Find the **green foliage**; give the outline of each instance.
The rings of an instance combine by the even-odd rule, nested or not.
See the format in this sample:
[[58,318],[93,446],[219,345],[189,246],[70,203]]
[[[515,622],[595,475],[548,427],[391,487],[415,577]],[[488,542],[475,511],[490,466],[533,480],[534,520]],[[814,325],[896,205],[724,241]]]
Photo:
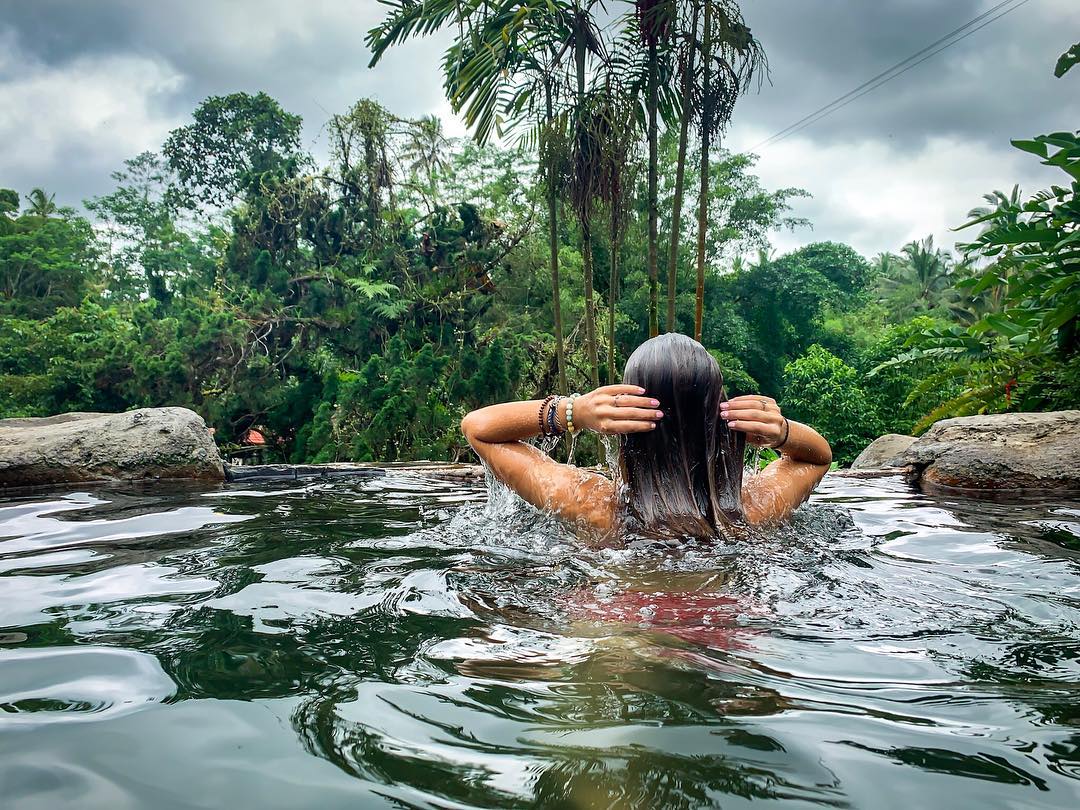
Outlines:
[[170,168],[176,175],[178,198],[185,204],[199,203],[215,207],[227,206],[242,192],[252,193],[257,189],[261,174],[274,171],[287,163],[296,163],[302,118],[285,112],[268,94],[261,92],[253,96],[245,93],[208,97],[193,113],[194,122],[172,131],[163,148]]
[[875,277],[869,262],[849,246],[833,242],[821,242],[805,246],[779,259],[776,263],[782,273],[795,273],[802,269],[816,272],[831,283],[840,298],[840,307],[846,309],[862,301],[863,294]]
[[7,210],[0,211],[0,316],[22,318],[46,318],[61,307],[76,305],[88,291],[98,269],[98,247],[90,223],[69,209],[58,211],[51,203],[51,198],[40,199],[21,215],[17,216],[18,194],[2,189],[0,199]]
[[[1064,132],[1013,143],[1017,148],[1041,157],[1044,164],[1062,169],[1069,177],[1068,185],[1051,187],[1022,202],[1018,193],[1008,196],[999,193],[988,198],[997,205],[981,211],[964,227],[985,226],[977,240],[962,246],[969,257],[987,262],[981,270],[967,273],[957,286],[959,295],[967,297],[972,320],[966,325],[953,324],[924,331],[917,345],[878,368],[934,361],[939,369],[929,380],[952,380],[961,388],[956,395],[928,413],[915,428],[922,429],[941,417],[1007,410],[1035,410],[1075,407],[1080,400],[1074,369],[1080,357],[1080,136]],[[987,307],[985,298],[996,304]]]
[[1060,56],[1056,63],[1054,71],[1054,75],[1059,78],[1063,77],[1070,69],[1080,62],[1080,43],[1078,42]]
[[946,302],[954,266],[951,255],[946,251],[934,247],[932,235],[920,241],[912,241],[904,246],[900,256],[889,256],[884,262],[883,272],[877,279],[877,294],[879,302],[887,307],[892,317],[897,320],[933,312],[942,308]]
[[[570,221],[529,153],[446,139],[434,120],[400,120],[378,104],[364,99],[327,124],[332,153],[325,166],[298,150],[299,121],[267,97],[239,94],[209,99],[167,140],[164,156],[146,152],[124,163],[112,192],[87,203],[96,225],[61,207],[44,191],[0,191],[0,417],[180,404],[201,412],[228,450],[256,426],[279,459],[297,461],[460,458],[468,452],[457,425],[466,411],[492,402],[547,393],[557,387],[561,335],[568,389],[587,390],[596,367],[587,341],[586,258],[596,262],[593,317],[614,328],[595,333],[602,380],[646,337],[650,311],[647,185],[631,168],[616,178],[606,142],[601,144],[603,204]],[[702,340],[721,364],[730,396],[761,391],[779,398],[790,415],[820,427],[845,463],[880,431],[909,432],[935,416],[997,408],[1076,404],[1080,381],[1076,360],[1076,181],[1028,199],[996,192],[973,218],[984,229],[960,263],[927,240],[878,258],[873,265],[842,243],[815,243],[778,258],[767,253],[769,230],[806,224],[789,213],[799,189],[766,190],[752,173],[753,159],[721,153],[709,166]],[[696,233],[683,233],[676,247],[676,321],[683,333],[694,329]],[[1076,137],[1060,133],[1017,145],[1074,174]],[[659,143],[659,197],[665,211],[674,194],[678,150],[670,133]],[[550,269],[552,243],[561,277],[558,305],[566,328],[556,336]],[[609,239],[611,207],[618,206],[617,240]],[[682,178],[687,192],[698,183],[692,169]]]
[[842,464],[849,464],[866,445],[880,434],[881,430],[872,402],[861,384],[859,371],[816,343],[800,358],[788,364],[784,369],[785,405],[788,416],[814,425],[832,445],[834,458]]
[[754,393],[760,390],[760,386],[749,374],[744,367],[741,360],[733,354],[715,350],[710,350],[710,354],[718,361],[722,372],[726,392],[729,398]]

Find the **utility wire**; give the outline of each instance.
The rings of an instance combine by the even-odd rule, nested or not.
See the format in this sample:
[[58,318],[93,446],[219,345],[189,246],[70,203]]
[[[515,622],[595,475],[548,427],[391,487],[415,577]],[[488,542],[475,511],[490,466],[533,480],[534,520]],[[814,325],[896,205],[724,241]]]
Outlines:
[[1004,0],[995,6],[915,53],[902,60],[821,108],[813,112],[758,144],[754,149],[767,144],[780,137],[827,109],[836,105],[878,80],[892,73],[930,50],[955,36],[979,21],[1015,0]]
[[1023,0],[972,29],[968,29],[1016,0],[1004,0],[958,28],[829,103],[759,143],[747,151],[753,152],[762,147],[771,146],[801,131],[910,70],[1011,12],[1031,1]]

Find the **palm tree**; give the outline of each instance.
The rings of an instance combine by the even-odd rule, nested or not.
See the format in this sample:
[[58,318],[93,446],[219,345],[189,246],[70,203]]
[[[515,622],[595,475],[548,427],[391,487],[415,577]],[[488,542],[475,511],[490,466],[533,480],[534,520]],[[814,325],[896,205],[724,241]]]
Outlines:
[[586,349],[593,389],[599,386],[599,376],[593,289],[593,263],[591,222],[594,204],[598,199],[603,161],[602,142],[603,117],[595,108],[585,89],[586,63],[590,40],[599,44],[592,18],[587,9],[575,3],[574,28],[574,60],[577,91],[575,103],[572,167],[569,189],[570,201],[577,215],[581,231],[585,304]]
[[[976,283],[989,268],[979,268],[976,261],[973,257],[966,257],[955,263],[950,276],[951,286],[945,293],[945,299],[949,312],[955,320],[965,327],[971,326],[990,314],[1001,312],[1004,304],[1004,292],[1006,285],[996,284],[980,289]],[[1007,266],[995,268],[997,275],[1007,277],[1011,269]]]
[[988,205],[973,208],[968,213],[969,219],[977,219],[986,221],[983,232],[991,229],[1000,224],[1009,225],[1015,225],[1019,220],[1020,208],[1022,204],[1022,197],[1020,188],[1017,183],[1008,195],[998,189],[982,196]]
[[[559,145],[567,140],[561,130],[569,123],[560,113],[561,95],[572,83],[563,81],[565,73],[585,74],[578,50],[598,56],[602,50],[590,10],[600,0],[506,0],[502,2],[463,3],[459,0],[386,0],[391,10],[380,25],[368,32],[366,40],[372,51],[373,67],[389,47],[411,37],[428,35],[453,24],[459,32],[443,58],[445,91],[454,111],[462,113],[476,140],[483,144],[493,132],[528,120],[536,126],[526,137],[541,146],[541,169],[546,174],[550,260],[559,390],[567,391],[558,263],[558,199],[561,179]],[[567,66],[569,55],[573,55],[573,70]],[[579,80],[578,99],[584,94]]]
[[947,285],[952,268],[952,257],[945,251],[934,247],[932,234],[919,242],[913,241],[904,246],[902,252],[909,270],[909,275],[916,283],[917,297],[927,309],[932,308],[939,294]]
[[952,268],[952,258],[948,252],[935,248],[932,235],[920,241],[912,241],[904,246],[891,275],[883,276],[879,282],[880,300],[891,309],[896,317],[905,317],[918,312],[931,310],[942,302],[943,294],[950,284]]
[[601,163],[599,185],[599,198],[607,206],[610,254],[608,296],[607,353],[607,384],[616,383],[615,350],[615,323],[620,282],[619,275],[619,257],[631,204],[627,194],[635,168],[632,157],[636,125],[634,100],[625,87],[618,86],[616,76],[609,72],[601,96],[603,123],[601,134]]
[[649,283],[649,334],[651,338],[659,333],[658,313],[658,95],[661,45],[666,52],[676,5],[670,0],[635,0],[635,10],[640,37],[647,50],[646,75],[646,100],[648,148],[648,198],[647,202],[648,220],[647,262]]
[[[1001,255],[994,264],[995,275],[1005,281],[966,295],[954,285],[951,296],[950,309],[960,322],[970,326],[986,315],[1002,311],[1009,278],[1015,274],[1015,261],[1016,245],[1005,245]],[[982,234],[997,228],[1014,228],[1020,223],[1023,206],[1022,191],[1017,183],[1008,194],[998,189],[982,196],[988,205],[974,208],[968,212],[969,220],[983,221]],[[976,271],[974,259],[966,256],[953,270],[954,279],[969,280],[974,287],[976,278],[987,271]]]
[[697,45],[697,35],[700,7],[698,0],[691,0],[689,27],[678,34],[679,48],[678,57],[680,84],[680,121],[675,184],[672,211],[668,263],[668,279],[667,332],[675,331],[676,323],[677,263],[680,244],[682,210],[684,194],[685,168],[688,142],[689,126],[692,116],[692,91],[694,86]]
[[55,194],[47,194],[42,188],[38,187],[33,189],[27,196],[27,200],[30,206],[26,213],[32,216],[38,217],[46,219],[59,210],[54,201]]
[[701,340],[704,290],[705,256],[709,179],[709,157],[713,139],[718,137],[727,126],[739,95],[746,91],[768,66],[763,50],[746,25],[740,10],[733,0],[704,0],[704,16],[701,45],[702,59],[701,85],[697,100],[699,115],[699,132],[701,145],[698,211],[697,280],[695,316],[695,339]]
[[900,259],[894,254],[887,251],[883,251],[875,256],[872,262],[874,273],[879,280],[894,277],[898,270]]
[[446,169],[445,152],[450,143],[443,133],[441,120],[436,115],[428,115],[414,121],[408,121],[407,139],[403,149],[404,158],[410,161],[409,170],[416,174],[422,174],[427,182],[427,191],[435,196],[438,174]]

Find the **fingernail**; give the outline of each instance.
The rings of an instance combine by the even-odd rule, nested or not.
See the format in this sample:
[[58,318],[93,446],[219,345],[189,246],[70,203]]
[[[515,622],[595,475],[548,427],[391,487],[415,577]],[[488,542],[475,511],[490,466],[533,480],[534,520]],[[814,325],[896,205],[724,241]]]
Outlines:
[[659,401],[654,399],[650,401],[651,406],[655,407],[659,405]]
[[656,414],[656,418],[659,419],[663,418],[664,415],[662,411],[658,410],[654,413]]
[[644,394],[646,389],[639,387],[635,390],[637,390],[639,394]]
[[650,424],[650,430],[655,429],[657,426],[657,422],[656,424],[655,422]]
[[722,413],[727,411],[729,406],[725,403],[720,405],[720,410]]

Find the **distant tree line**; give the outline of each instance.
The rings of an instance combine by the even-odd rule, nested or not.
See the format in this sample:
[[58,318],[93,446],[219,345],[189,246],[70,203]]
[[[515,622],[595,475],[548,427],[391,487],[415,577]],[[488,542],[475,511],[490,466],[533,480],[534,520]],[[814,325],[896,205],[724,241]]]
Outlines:
[[[845,462],[879,433],[917,431],[941,416],[989,411],[1075,407],[1080,400],[1077,350],[1080,149],[1074,132],[1015,143],[1068,174],[1068,181],[1024,200],[1019,190],[993,193],[970,217],[977,232],[956,257],[923,239],[868,261],[845,244],[814,243],[778,258],[769,251],[768,233],[809,224],[790,213],[801,189],[768,190],[753,174],[753,156],[729,154],[713,140],[763,58],[733,3],[642,3],[603,40],[588,2],[478,4],[477,16],[456,17],[468,4],[393,2],[386,23],[370,35],[375,55],[411,34],[447,25],[459,34],[445,60],[447,93],[480,137],[449,140],[436,118],[403,119],[365,99],[328,121],[329,158],[320,162],[300,146],[301,120],[264,93],[208,97],[156,152],[135,156],[114,175],[115,190],[85,203],[88,217],[58,205],[45,190],[0,190],[0,417],[173,404],[197,409],[228,449],[257,427],[280,458],[295,461],[460,458],[468,451],[456,426],[466,410],[497,400],[577,389],[616,378],[628,352],[662,327],[697,335],[720,361],[731,393],[766,392],[824,432]],[[697,227],[681,225],[682,201],[697,198]],[[499,128],[512,147],[484,143]]]

